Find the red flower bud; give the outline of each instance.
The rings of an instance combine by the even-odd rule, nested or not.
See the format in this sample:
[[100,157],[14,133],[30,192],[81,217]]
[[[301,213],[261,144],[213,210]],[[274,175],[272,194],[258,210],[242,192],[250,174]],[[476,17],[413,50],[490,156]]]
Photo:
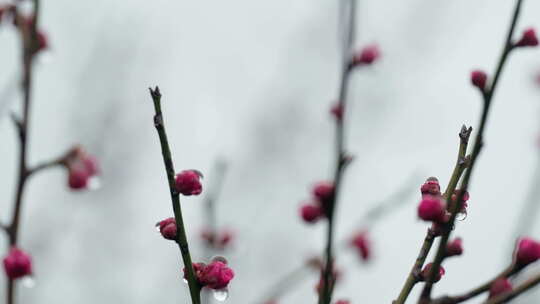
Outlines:
[[374,45],[369,45],[365,47],[358,53],[353,56],[352,61],[352,66],[364,65],[368,65],[373,63],[374,62],[381,56],[379,48],[377,45],[373,44]]
[[79,190],[87,188],[88,182],[90,177],[85,169],[80,167],[73,167],[69,169],[68,182],[69,187],[74,190]]
[[313,188],[312,192],[314,196],[322,205],[327,206],[331,203],[334,197],[334,192],[335,188],[333,182],[326,181],[322,181],[322,182],[317,183]]
[[530,238],[522,238],[519,242],[516,251],[515,255],[516,259],[516,263],[521,266],[525,266],[536,261],[540,258],[540,243]]
[[483,91],[485,89],[487,81],[487,75],[484,71],[478,70],[474,70],[471,74],[471,81],[473,85]]
[[32,274],[32,266],[31,257],[26,253],[20,249],[13,247],[9,251],[7,256],[3,259],[4,267],[5,271],[8,278],[14,280]]
[[434,177],[429,177],[426,181],[421,187],[421,192],[423,195],[427,195],[440,196],[441,194],[440,189],[440,185],[438,179]]
[[166,239],[171,240],[175,240],[177,236],[177,228],[175,218],[171,217],[164,220],[158,223],[160,234]]
[[[425,281],[430,278],[429,277],[432,266],[433,268],[433,263],[428,263],[430,264],[425,265],[423,269],[420,274],[421,280]],[[441,266],[440,265],[439,270],[435,278],[434,283],[440,281],[440,280],[445,273],[445,269]]]
[[306,204],[301,207],[300,212],[302,219],[307,223],[314,223],[323,216],[323,212],[320,206],[312,204]]
[[371,256],[371,247],[370,242],[367,236],[367,231],[363,231],[356,234],[351,241],[351,246],[357,249],[358,252],[360,256],[363,261],[368,261]]
[[446,249],[446,253],[447,257],[456,256],[461,255],[463,252],[462,239],[460,238],[455,238],[454,240],[448,243],[447,244]]
[[422,220],[426,221],[430,221],[440,223],[446,222],[446,210],[445,203],[438,197],[425,195],[419,205],[418,208],[418,215]]
[[538,39],[536,35],[535,30],[534,28],[529,28],[524,31],[522,36],[519,41],[516,42],[515,45],[517,47],[537,46],[539,43]]
[[204,267],[200,273],[200,283],[204,286],[213,289],[222,289],[227,287],[230,282],[234,277],[234,271],[230,268],[224,263],[220,261],[214,261]]
[[194,170],[186,170],[177,174],[175,179],[176,185],[176,190],[182,194],[187,196],[194,195],[199,195],[202,191],[202,185],[200,181],[201,175],[198,171]]
[[509,280],[503,277],[498,279],[493,282],[490,288],[489,294],[489,298],[490,298],[494,297],[503,293],[512,291],[513,287]]
[[335,118],[336,120],[341,121],[343,117],[343,107],[341,103],[339,102],[334,105],[333,105],[331,109],[331,113]]
[[346,300],[339,300],[334,304],[350,304],[350,301]]

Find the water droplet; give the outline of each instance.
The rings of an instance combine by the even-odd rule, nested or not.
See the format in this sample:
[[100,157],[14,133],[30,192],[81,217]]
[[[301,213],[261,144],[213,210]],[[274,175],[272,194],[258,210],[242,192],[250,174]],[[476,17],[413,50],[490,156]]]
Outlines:
[[226,258],[222,256],[215,256],[213,257],[212,257],[211,261],[213,262],[217,261],[221,262],[225,264],[228,264],[228,262]]
[[462,221],[466,219],[467,217],[467,212],[461,212],[457,214],[457,220]]
[[188,280],[185,278],[183,278],[182,281],[186,284],[188,284]]
[[95,176],[94,176],[90,178],[88,182],[88,189],[91,190],[96,190],[100,188],[101,186],[101,180],[99,177]]
[[21,282],[23,286],[27,288],[31,288],[35,287],[36,283],[34,277],[29,275],[22,278]]
[[212,290],[213,294],[213,297],[218,301],[222,302],[228,299],[229,293],[228,289],[224,288],[226,289]]
[[160,223],[162,222],[158,222],[155,224],[155,228],[158,233],[161,233],[160,227]]

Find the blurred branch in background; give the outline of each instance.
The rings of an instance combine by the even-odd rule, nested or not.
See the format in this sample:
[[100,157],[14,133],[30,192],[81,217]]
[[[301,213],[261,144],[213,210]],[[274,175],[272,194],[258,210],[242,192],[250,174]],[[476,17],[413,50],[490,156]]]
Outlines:
[[[357,222],[361,223],[360,229],[363,230],[370,228],[379,223],[386,217],[390,215],[409,202],[409,198],[413,193],[416,187],[414,186],[420,173],[416,172],[407,179],[399,189],[381,201],[375,204],[362,215]],[[306,279],[310,278],[314,271],[320,273],[322,264],[320,260],[316,258],[310,258],[301,265],[282,277],[263,294],[262,300],[253,301],[255,303],[260,304],[275,303],[288,292],[292,290]],[[347,238],[337,242],[341,245],[336,249],[343,250],[350,248],[351,240]]]

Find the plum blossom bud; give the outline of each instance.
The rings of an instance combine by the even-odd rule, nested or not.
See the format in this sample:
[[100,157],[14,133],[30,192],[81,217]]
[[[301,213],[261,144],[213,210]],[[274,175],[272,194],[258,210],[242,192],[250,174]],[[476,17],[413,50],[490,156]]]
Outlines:
[[535,28],[527,28],[523,33],[522,37],[515,44],[516,47],[523,47],[532,46],[530,47],[536,46],[540,43],[539,42],[535,32]]
[[367,231],[363,231],[356,234],[351,241],[351,246],[357,250],[360,256],[363,261],[368,261],[371,256],[371,245],[369,240],[367,236]]
[[159,230],[161,234],[165,239],[172,240],[176,240],[177,234],[177,228],[175,218],[171,217],[166,219],[159,222],[158,224]]
[[447,242],[446,251],[446,256],[448,257],[461,255],[463,252],[462,239],[460,238],[455,238],[455,239],[448,243]]
[[231,230],[225,229],[227,230],[213,232],[212,230],[208,229],[202,229],[201,236],[203,240],[205,240],[208,246],[213,247],[217,249],[224,249],[230,245],[234,238],[234,232]]
[[68,170],[68,184],[71,189],[76,190],[82,190],[88,188],[90,185],[91,180],[99,175],[99,167],[97,159],[93,156],[88,154],[82,147],[76,146],[70,150],[64,159],[63,163]]
[[441,195],[440,189],[440,185],[438,179],[435,177],[429,177],[421,187],[420,192],[421,190],[422,195],[426,195],[439,196]]
[[176,186],[176,190],[182,194],[187,196],[194,195],[199,195],[202,191],[202,185],[200,181],[201,173],[195,170],[184,170],[176,175],[176,180],[175,178]]
[[323,216],[324,213],[322,209],[319,205],[311,204],[306,204],[302,206],[301,205],[300,214],[303,220],[307,223],[314,223]]
[[[420,274],[420,277],[422,281],[425,281],[430,278],[429,277],[432,266],[433,268],[433,263],[428,263],[430,264],[425,265],[423,269]],[[440,281],[440,280],[445,273],[445,269],[441,266],[440,265],[439,270],[435,278],[434,283]]]
[[318,182],[313,188],[312,192],[315,198],[324,205],[327,206],[331,203],[334,197],[334,193],[335,187],[333,182],[327,181],[321,181],[323,182]]
[[425,195],[423,198],[418,207],[418,215],[422,220],[426,221],[430,221],[434,222],[441,223],[445,222],[447,218],[446,212],[446,208],[445,203],[438,197]]
[[471,72],[471,83],[476,87],[483,91],[484,91],[486,86],[487,80],[487,75],[484,71],[480,70],[475,70]]
[[213,262],[205,266],[200,273],[200,277],[199,279],[202,285],[211,289],[222,289],[227,287],[229,283],[234,277],[234,271],[230,268],[224,263],[220,261],[213,261]]
[[502,277],[494,281],[491,285],[489,292],[489,298],[491,298],[499,295],[503,293],[512,291],[513,288],[511,283],[510,282],[507,278]]
[[350,304],[350,301],[346,300],[339,300],[334,304]]
[[32,274],[32,266],[31,257],[26,253],[20,249],[12,247],[3,261],[6,274],[8,278],[12,280],[27,276]]
[[516,263],[521,266],[525,266],[536,261],[540,258],[540,243],[530,238],[522,238],[519,242],[516,251],[515,255],[516,259]]
[[351,66],[368,65],[369,65],[376,61],[380,56],[380,50],[378,46],[378,45],[373,44],[365,47],[359,52],[357,54],[353,55]]
[[47,36],[46,35],[43,31],[38,30],[36,34],[37,36],[37,50],[38,52],[41,51],[48,49],[49,45]]
[[344,111],[342,104],[339,102],[338,102],[331,107],[331,113],[337,121],[341,121],[343,119],[343,115]]

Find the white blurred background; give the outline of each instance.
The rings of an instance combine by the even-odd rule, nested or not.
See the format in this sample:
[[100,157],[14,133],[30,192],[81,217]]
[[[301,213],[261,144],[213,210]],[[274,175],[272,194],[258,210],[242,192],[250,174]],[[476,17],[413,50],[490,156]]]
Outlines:
[[[236,247],[225,254],[236,273],[228,303],[256,304],[268,287],[310,255],[322,253],[324,225],[306,226],[300,221],[297,210],[313,182],[332,176],[334,128],[328,110],[338,92],[338,1],[323,0],[225,1],[106,1],[43,1],[41,24],[50,37],[51,50],[36,68],[30,139],[30,159],[33,164],[64,152],[74,143],[81,143],[101,160],[104,186],[96,192],[73,193],[67,190],[65,172],[56,168],[33,178],[26,193],[21,232],[21,247],[33,254],[37,285],[32,289],[19,288],[19,303],[187,303],[188,289],[181,281],[179,248],[159,236],[152,225],[172,213],[157,136],[152,123],[153,109],[147,87],[159,85],[163,94],[165,117],[177,169],[199,168],[211,182],[211,169],[217,158],[226,158],[230,166],[218,206],[220,223],[238,231]],[[375,259],[366,266],[351,251],[339,250],[336,263],[346,272],[334,298],[349,298],[354,303],[389,303],[396,297],[417,254],[428,226],[415,218],[418,188],[426,176],[437,176],[445,186],[455,162],[460,125],[476,125],[480,107],[480,94],[469,85],[469,72],[476,67],[492,72],[501,50],[514,2],[505,0],[428,0],[388,1],[360,0],[358,7],[357,47],[375,42],[382,48],[382,60],[368,69],[355,73],[351,82],[348,147],[357,158],[347,171],[337,217],[337,238],[348,237],[365,211],[409,181],[412,172],[423,172],[412,185],[415,195],[407,198],[409,203],[384,219],[372,231]],[[486,144],[473,177],[468,219],[460,223],[455,233],[464,239],[465,255],[446,261],[446,277],[436,286],[435,294],[463,292],[497,273],[510,258],[508,250],[520,208],[524,204],[539,154],[536,139],[539,131],[540,89],[534,82],[534,75],[540,71],[540,50],[529,49],[513,53],[501,80],[486,134]],[[9,92],[19,74],[19,40],[13,28],[4,24],[0,28],[0,190],[0,219],[10,218],[16,172],[16,135],[7,114],[9,109],[17,110],[21,99],[19,91]],[[199,237],[203,196],[182,199],[194,260],[202,260],[204,249]],[[282,303],[315,303],[314,286],[319,279],[316,274],[284,297]],[[540,27],[540,1],[526,1],[517,33],[529,26]],[[540,226],[530,233],[540,239]],[[409,302],[415,302],[418,288],[412,294]],[[5,297],[1,276],[0,298]]]

